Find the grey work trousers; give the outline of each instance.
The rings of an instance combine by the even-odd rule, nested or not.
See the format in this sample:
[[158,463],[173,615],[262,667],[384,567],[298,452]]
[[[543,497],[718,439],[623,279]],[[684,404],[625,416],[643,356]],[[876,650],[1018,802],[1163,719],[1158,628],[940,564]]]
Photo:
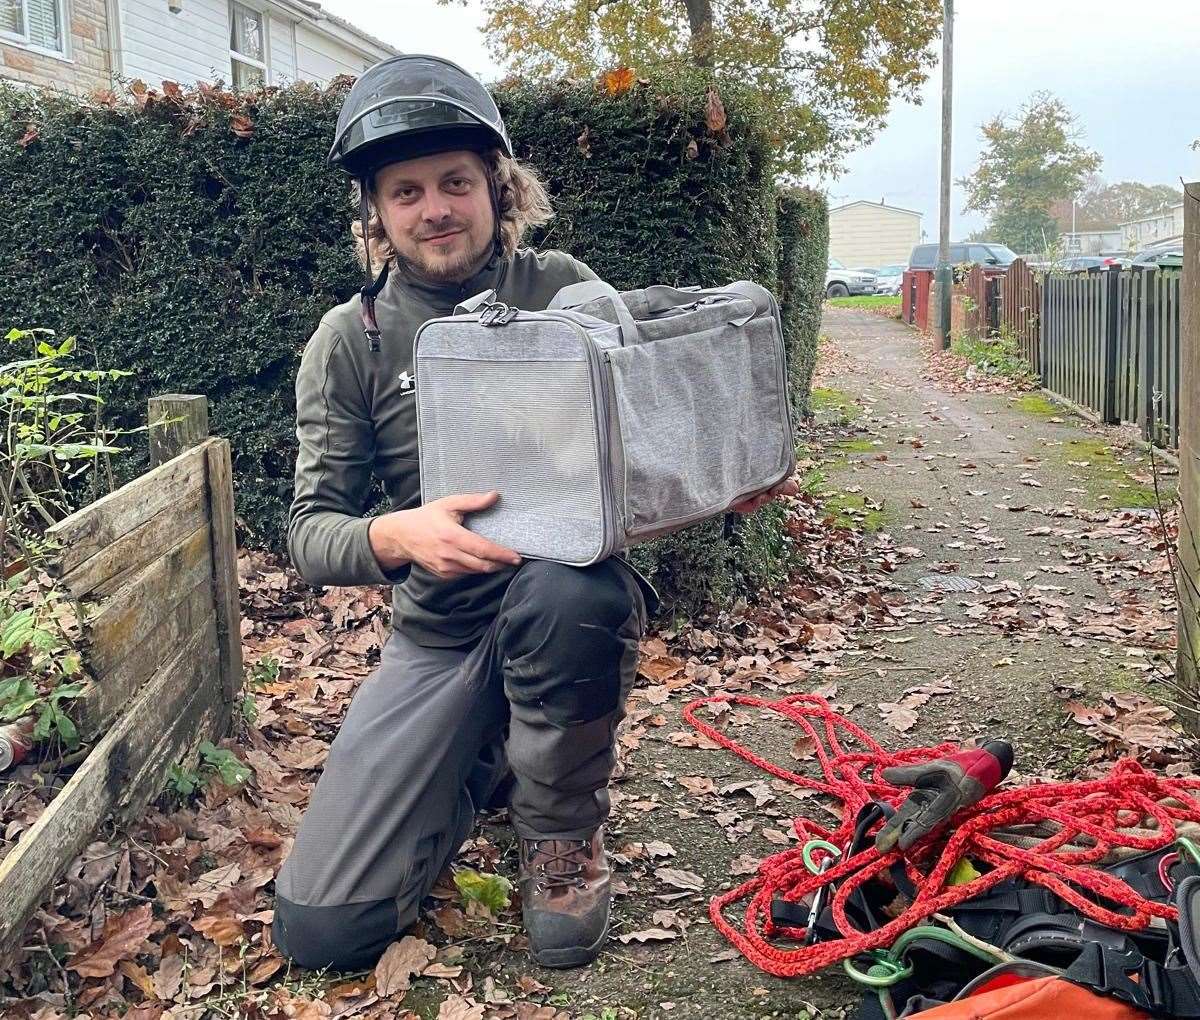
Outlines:
[[614,759],[614,738],[637,667],[638,644],[654,601],[653,589],[620,560],[609,559],[582,569],[545,561],[527,561],[515,572],[489,630],[472,645],[456,648],[423,648],[395,630],[383,649],[380,665],[355,694],[311,799],[290,854],[277,876],[273,940],[282,953],[303,966],[359,969],[372,966],[390,942],[417,918],[421,902],[472,830],[474,815],[512,774],[511,817],[522,837],[589,838],[610,810],[607,785]]

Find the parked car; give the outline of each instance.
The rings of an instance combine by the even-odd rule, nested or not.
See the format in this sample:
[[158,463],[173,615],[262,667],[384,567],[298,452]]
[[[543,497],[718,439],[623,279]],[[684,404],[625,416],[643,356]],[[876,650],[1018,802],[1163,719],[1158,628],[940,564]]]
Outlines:
[[893,296],[901,294],[902,281],[906,266],[896,264],[883,266],[873,270],[867,269],[859,269],[863,272],[874,272],[876,276],[876,294]]
[[1176,242],[1151,247],[1137,253],[1132,259],[1130,264],[1134,268],[1148,269],[1153,268],[1181,268],[1183,264],[1183,243]]
[[866,295],[875,294],[877,279],[874,273],[848,269],[836,259],[831,258],[828,260],[825,284],[827,297],[842,297],[852,295]]
[[[950,245],[949,254],[949,261],[951,265],[966,263],[977,263],[986,268],[1007,268],[1018,256],[1005,245],[991,242],[955,242]],[[936,269],[939,245],[935,244],[922,244],[914,247],[911,254],[908,269]]]
[[1106,259],[1099,256],[1070,256],[1057,261],[1052,268],[1062,272],[1083,272],[1093,269],[1105,268],[1109,264]]
[[1045,254],[1037,253],[1020,254],[1018,257],[1030,270],[1045,270],[1050,268],[1050,260]]

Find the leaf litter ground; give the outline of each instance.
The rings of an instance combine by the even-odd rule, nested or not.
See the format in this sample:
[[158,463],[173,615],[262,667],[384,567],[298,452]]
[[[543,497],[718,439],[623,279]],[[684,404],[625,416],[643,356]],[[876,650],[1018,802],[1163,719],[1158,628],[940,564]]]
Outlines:
[[[753,873],[760,858],[794,844],[790,818],[821,809],[807,793],[754,771],[681,723],[680,708],[695,697],[725,692],[767,696],[817,690],[890,747],[1004,734],[1018,745],[1018,778],[1080,776],[1125,753],[1180,774],[1192,750],[1174,724],[1172,595],[1164,538],[1174,525],[1146,507],[1122,508],[1123,495],[1144,484],[1147,467],[1106,446],[1119,440],[1062,417],[1032,417],[999,395],[926,371],[915,334],[875,315],[828,311],[821,363],[820,392],[838,395],[804,433],[811,455],[803,467],[821,480],[792,501],[788,525],[802,562],[789,584],[748,603],[648,635],[620,739],[609,839],[617,892],[612,939],[596,966],[568,973],[541,970],[528,962],[514,894],[515,843],[503,814],[488,816],[439,886],[418,926],[393,944],[373,972],[320,975],[287,966],[270,945],[271,887],[351,696],[374,665],[389,629],[383,589],[310,589],[284,564],[251,552],[238,560],[254,715],[226,745],[254,770],[245,787],[211,782],[190,805],[160,801],[131,832],[104,831],[73,864],[25,933],[23,953],[4,975],[4,1016],[249,1017],[344,1017],[555,1020],[567,1018],[845,1016],[856,993],[838,974],[784,982],[747,966],[710,927],[705,908],[710,896]],[[718,711],[719,725],[764,755],[801,769],[814,750],[765,714],[733,706]],[[1089,459],[1069,453],[1084,439],[1106,450],[1105,483],[1098,487]],[[38,809],[25,800],[23,813],[3,816],[10,841],[32,822]],[[971,578],[971,591],[949,591],[920,581],[949,576]]]

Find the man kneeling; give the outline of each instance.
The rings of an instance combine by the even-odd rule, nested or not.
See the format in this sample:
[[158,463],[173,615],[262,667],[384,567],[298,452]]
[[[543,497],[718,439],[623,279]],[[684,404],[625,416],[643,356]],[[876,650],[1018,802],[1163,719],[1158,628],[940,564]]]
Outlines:
[[[560,287],[597,277],[587,266],[562,252],[519,248],[525,231],[550,219],[550,203],[536,175],[516,161],[495,103],[478,81],[447,60],[403,54],[371,67],[353,86],[340,113],[331,160],[352,174],[360,203],[356,235],[368,282],[361,295],[327,312],[305,349],[296,384],[298,456],[287,543],[300,574],[313,585],[393,584],[393,629],[377,669],[356,693],[277,882],[273,940],[283,953],[306,967],[367,968],[418,914],[421,902],[471,831],[475,810],[507,800],[518,836],[522,913],[534,959],[547,967],[569,967],[591,962],[606,939],[611,897],[603,839],[616,728],[636,672],[638,643],[657,601],[653,588],[621,557],[580,568],[522,558],[463,527],[464,516],[494,504],[498,493],[469,493],[420,504],[412,340],[419,326],[481,291],[495,289],[499,300],[526,310],[544,310]],[[384,485],[391,512],[363,518],[373,477]],[[786,488],[785,484],[731,508],[745,513]]]

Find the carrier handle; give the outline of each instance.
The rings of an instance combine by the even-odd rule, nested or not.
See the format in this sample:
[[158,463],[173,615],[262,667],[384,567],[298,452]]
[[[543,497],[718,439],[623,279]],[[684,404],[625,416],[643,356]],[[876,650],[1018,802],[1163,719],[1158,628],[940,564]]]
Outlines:
[[494,289],[488,289],[462,301],[455,306],[453,314],[457,315],[474,313],[485,305],[495,301],[497,294]]
[[597,301],[607,301],[611,307],[613,316],[620,330],[622,346],[636,346],[640,341],[636,322],[624,300],[622,294],[609,284],[601,280],[585,280],[559,289],[548,305],[548,310],[563,309],[574,309],[581,305]]
[[695,286],[678,288],[667,285],[656,285],[640,290],[625,292],[622,296],[636,319],[649,319],[684,304],[696,304],[707,299],[741,297],[753,302],[756,316],[772,311],[772,300],[770,292],[765,288],[750,281],[737,281],[719,288],[702,288]]

